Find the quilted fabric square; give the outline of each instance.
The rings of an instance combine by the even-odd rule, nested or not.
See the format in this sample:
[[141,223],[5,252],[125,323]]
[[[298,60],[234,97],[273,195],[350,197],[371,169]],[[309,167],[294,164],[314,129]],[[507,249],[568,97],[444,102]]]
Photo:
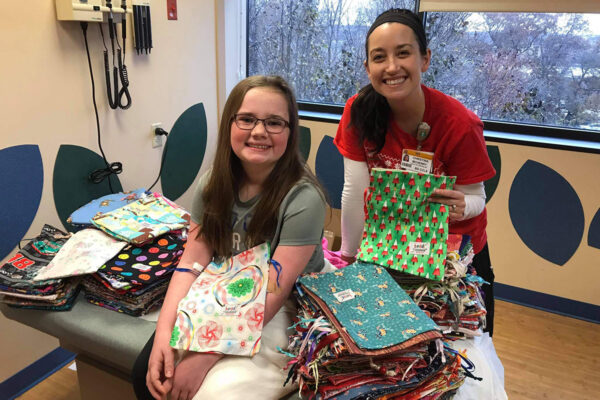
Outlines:
[[456,177],[434,175],[397,170],[373,168],[370,175],[370,184],[365,193],[365,223],[362,240],[357,259],[433,280],[442,281],[444,273],[444,262],[446,255],[446,240],[448,233],[448,211],[445,205],[426,201],[435,189],[453,189]]
[[222,263],[210,263],[199,275],[184,298],[179,302],[176,322],[173,330],[170,344],[173,348],[199,352],[219,352],[225,354],[244,356],[251,356],[259,352],[263,321],[269,268],[270,252],[269,245],[265,243],[233,256]]
[[[303,290],[307,291],[311,298],[316,301],[336,326],[336,320],[343,329],[338,329],[352,353],[368,354],[367,350],[385,350],[394,351],[398,349],[398,345],[405,343],[415,344],[423,340],[441,337],[438,327],[414,302],[392,278],[384,267],[357,262],[335,272],[307,274],[299,278],[298,282]],[[421,340],[411,340],[431,331],[433,335],[423,335]]]

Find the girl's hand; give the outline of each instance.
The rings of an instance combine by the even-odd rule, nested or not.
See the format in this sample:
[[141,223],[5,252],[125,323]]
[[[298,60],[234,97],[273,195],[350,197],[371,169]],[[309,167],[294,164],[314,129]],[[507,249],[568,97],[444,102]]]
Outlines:
[[188,352],[183,359],[177,366],[173,379],[170,400],[191,400],[199,390],[206,376],[209,371],[223,355],[221,354],[206,353]]
[[147,386],[150,392],[155,399],[160,400],[165,399],[172,387],[173,382],[174,364],[174,354],[175,350],[170,347],[168,340],[162,340],[157,336],[154,341],[152,351],[149,359],[148,368],[146,379]]
[[435,189],[431,197],[428,198],[428,201],[437,203],[444,204],[448,207],[449,214],[449,218],[450,222],[459,221],[463,219],[466,204],[465,200],[465,196],[462,192],[455,190],[439,189]]

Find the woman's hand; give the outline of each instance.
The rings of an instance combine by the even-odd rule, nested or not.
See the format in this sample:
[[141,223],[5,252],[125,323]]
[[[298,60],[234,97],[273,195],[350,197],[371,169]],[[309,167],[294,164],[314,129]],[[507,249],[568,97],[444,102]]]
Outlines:
[[466,204],[465,200],[465,196],[462,192],[455,190],[439,189],[435,189],[432,195],[428,199],[428,201],[437,203],[444,204],[448,207],[449,214],[449,218],[450,222],[459,221],[463,219]]
[[188,352],[183,359],[177,366],[172,382],[172,388],[170,398],[172,400],[191,400],[200,388],[206,376],[209,371],[223,355],[221,354],[206,353]]
[[165,399],[172,387],[173,382],[174,364],[174,360],[175,350],[170,347],[168,339],[157,335],[154,341],[151,354],[149,358],[148,369],[146,379],[146,383],[149,390],[153,397],[158,400]]

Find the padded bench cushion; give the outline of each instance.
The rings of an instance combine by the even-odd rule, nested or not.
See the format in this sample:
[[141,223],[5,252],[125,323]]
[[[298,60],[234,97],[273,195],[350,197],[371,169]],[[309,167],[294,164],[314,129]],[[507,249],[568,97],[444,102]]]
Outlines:
[[8,318],[32,327],[59,339],[62,347],[79,354],[83,354],[129,375],[136,358],[154,331],[156,323],[99,307],[88,303],[80,293],[71,311],[62,312],[33,310],[9,307],[5,304],[0,304],[0,311]]
[[[118,369],[128,377],[137,356],[155,329],[155,323],[102,308],[88,303],[80,293],[72,310],[67,312],[43,311],[12,308],[0,303],[0,311],[8,318],[27,325],[58,338],[62,346],[79,354],[85,355],[110,367]],[[460,351],[466,350],[469,357],[476,366],[475,375],[482,377],[482,382],[468,379],[458,392],[455,400],[474,399],[506,400],[507,396],[504,390],[504,370],[489,336],[485,335],[477,338],[452,342],[451,346]],[[299,399],[296,391],[281,399],[289,400]]]

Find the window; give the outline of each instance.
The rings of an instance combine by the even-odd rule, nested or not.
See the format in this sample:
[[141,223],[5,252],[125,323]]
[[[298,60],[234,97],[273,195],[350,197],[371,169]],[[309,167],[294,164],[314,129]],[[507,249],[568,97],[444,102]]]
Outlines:
[[[427,30],[433,55],[431,67],[423,77],[424,83],[458,99],[481,118],[487,120],[555,126],[600,131],[600,20],[596,16],[577,14],[489,13],[428,13],[426,19]],[[595,23],[597,31],[590,30]]]
[[[508,123],[513,127],[525,124],[559,128],[559,136],[600,141],[600,14],[476,13],[425,13],[427,34],[433,54],[431,67],[423,77],[424,83],[457,98],[484,120]],[[368,82],[364,68],[364,37],[371,23],[380,12],[391,7],[415,8],[415,1],[321,0],[248,0],[247,74],[279,74],[294,86],[299,102],[313,105],[343,105],[347,99]],[[543,128],[546,133],[553,129]]]
[[247,61],[248,75],[259,74],[277,74],[285,78],[295,89],[298,101],[341,105],[361,87],[369,83],[362,64],[365,58],[364,39],[369,26],[379,13],[392,7],[415,9],[415,1],[365,0],[248,0],[248,14]]

